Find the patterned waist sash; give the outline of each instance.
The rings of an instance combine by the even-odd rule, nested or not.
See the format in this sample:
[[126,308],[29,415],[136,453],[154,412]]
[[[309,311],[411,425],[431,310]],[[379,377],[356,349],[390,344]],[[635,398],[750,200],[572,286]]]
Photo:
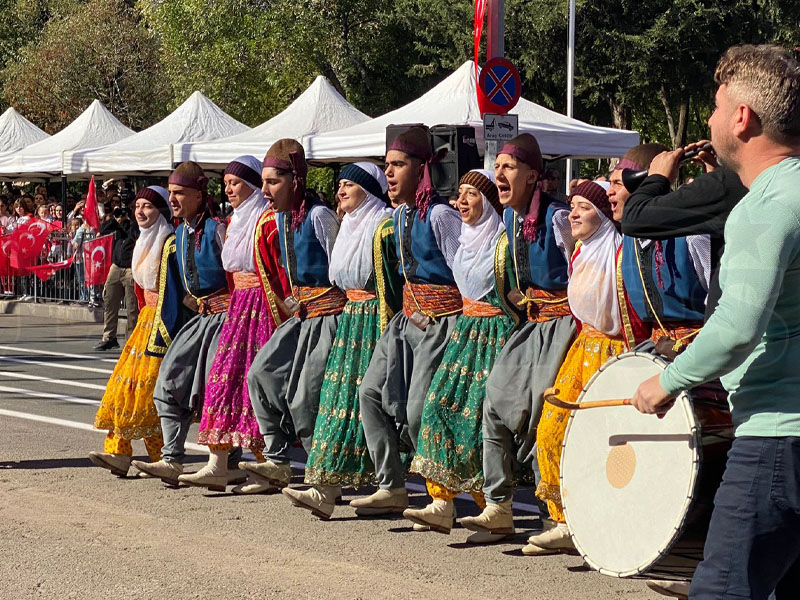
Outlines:
[[308,287],[300,286],[296,288],[298,299],[303,308],[295,314],[304,318],[312,318],[340,314],[345,306],[348,297],[337,287]]
[[362,289],[352,289],[346,291],[346,294],[348,301],[355,302],[364,302],[378,299],[375,291],[368,290]]
[[158,292],[148,290],[144,289],[144,295],[145,305],[155,308],[157,307],[159,295]]
[[403,312],[410,317],[416,310],[430,317],[441,317],[453,315],[460,313],[462,309],[462,296],[456,286],[429,284],[419,284],[408,282],[403,286]]
[[667,337],[674,341],[673,352],[681,352],[690,344],[693,339],[701,330],[703,323],[693,322],[673,322],[671,323],[663,323],[663,328],[654,328],[651,333],[650,340],[656,345],[662,337]]
[[591,339],[608,339],[624,341],[624,336],[621,332],[616,335],[612,335],[606,334],[586,324],[582,324],[581,327],[580,334],[585,337]]
[[503,316],[505,313],[499,308],[487,302],[473,300],[465,297],[463,299],[463,312],[464,316],[473,317],[492,317]]
[[198,314],[214,314],[227,312],[231,296],[227,291],[223,291],[201,298],[197,298],[198,310]]
[[526,291],[526,305],[528,322],[540,323],[571,315],[566,290],[551,291],[535,288],[528,288]]
[[254,273],[236,272],[233,275],[234,287],[238,290],[254,288],[260,287],[260,279],[258,275]]

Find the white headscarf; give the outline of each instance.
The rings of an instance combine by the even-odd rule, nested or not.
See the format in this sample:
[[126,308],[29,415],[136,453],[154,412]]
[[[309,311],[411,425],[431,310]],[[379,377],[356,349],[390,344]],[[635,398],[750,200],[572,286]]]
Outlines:
[[621,321],[616,282],[616,254],[622,239],[614,223],[593,206],[601,221],[601,225],[591,237],[581,243],[572,259],[572,269],[568,285],[568,298],[571,311],[579,321],[607,335],[618,335],[621,331]]
[[[268,203],[260,189],[249,182],[243,179],[244,183],[254,192],[234,210],[227,229],[227,233],[221,256],[224,270],[232,273],[239,272],[255,273],[254,254],[254,245],[255,229],[260,216],[268,208]],[[240,156],[233,161],[244,164],[260,175],[262,162],[252,156]]]
[[[463,296],[472,300],[480,300],[494,289],[494,260],[497,241],[504,231],[503,220],[481,192],[482,202],[482,212],[477,222],[470,226],[462,222],[458,248],[453,259],[453,274],[459,290]],[[494,174],[488,170],[476,169],[474,170],[494,182]]]
[[[329,275],[330,281],[343,290],[354,289],[364,289],[373,271],[373,238],[376,230],[380,223],[392,216],[392,209],[381,199],[359,186],[367,196],[358,207],[351,212],[344,215],[330,258]],[[354,164],[364,171],[378,183],[383,193],[387,192],[388,184],[384,173],[375,163],[359,162]]]
[[[159,214],[158,219],[149,228],[140,228],[140,233],[134,247],[132,258],[132,275],[136,283],[145,290],[153,291],[157,290],[157,281],[158,273],[164,241],[173,231],[173,226],[164,218],[163,214]],[[148,186],[164,198],[165,202],[168,202],[169,194],[167,190],[160,186]]]

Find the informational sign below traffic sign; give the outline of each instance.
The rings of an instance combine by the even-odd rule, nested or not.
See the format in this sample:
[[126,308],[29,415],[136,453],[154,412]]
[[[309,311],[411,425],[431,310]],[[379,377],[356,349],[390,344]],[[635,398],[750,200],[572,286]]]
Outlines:
[[489,112],[505,114],[517,104],[521,93],[521,81],[517,70],[511,62],[503,58],[498,57],[490,60],[485,64],[481,71],[478,83],[485,99],[485,109]]
[[484,115],[484,139],[487,141],[505,141],[510,140],[518,135],[518,115],[492,114],[488,113]]

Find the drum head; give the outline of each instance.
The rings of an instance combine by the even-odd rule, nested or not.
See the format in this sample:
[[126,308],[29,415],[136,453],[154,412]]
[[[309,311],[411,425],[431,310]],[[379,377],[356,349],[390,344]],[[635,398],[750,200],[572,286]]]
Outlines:
[[[566,519],[576,547],[590,566],[606,574],[622,577],[636,575],[648,570],[666,553],[680,534],[692,498],[699,465],[698,437],[695,417],[687,396],[682,394],[664,419],[639,413],[634,407],[626,406],[573,411],[566,432],[561,461],[561,490]],[[660,358],[644,353],[626,353],[606,363],[587,384],[579,400],[586,402],[617,398],[630,398],[642,381],[663,371],[666,365]]]

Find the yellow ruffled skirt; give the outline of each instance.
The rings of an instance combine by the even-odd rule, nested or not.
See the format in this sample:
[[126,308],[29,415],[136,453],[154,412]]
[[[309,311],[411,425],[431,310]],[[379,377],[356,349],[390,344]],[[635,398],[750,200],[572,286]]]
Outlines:
[[[572,402],[576,402],[582,390],[589,380],[609,358],[628,351],[623,339],[610,337],[585,325],[570,348],[560,369],[553,387],[557,388],[561,399]],[[566,428],[571,411],[546,403],[537,430],[537,458],[541,478],[536,491],[537,497],[546,502],[552,519],[560,523],[565,522],[560,490],[560,468],[561,452]]]
[[145,355],[145,349],[154,324],[155,308],[147,304],[139,314],[136,327],[127,341],[109,380],[95,419],[94,427],[109,432],[105,442],[105,452],[130,455],[132,453],[130,441],[136,439],[144,439],[150,459],[158,460],[163,443],[160,422],[153,399],[153,393],[162,358]]

